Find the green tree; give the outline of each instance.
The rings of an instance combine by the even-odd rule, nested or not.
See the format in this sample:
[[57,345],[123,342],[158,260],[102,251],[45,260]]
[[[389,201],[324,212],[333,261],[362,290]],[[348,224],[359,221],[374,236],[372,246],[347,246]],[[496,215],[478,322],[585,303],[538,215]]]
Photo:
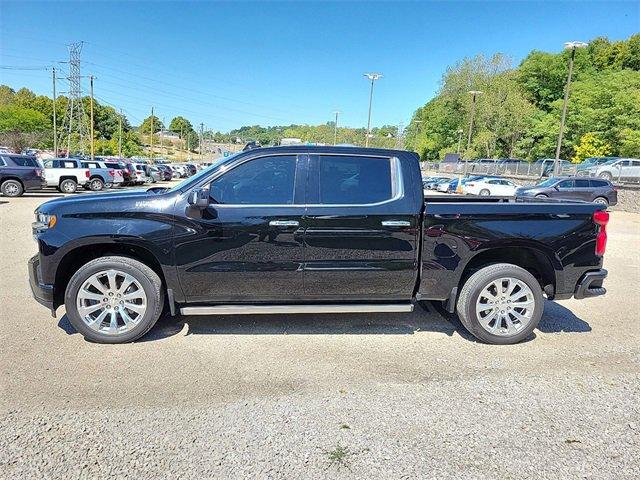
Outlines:
[[17,132],[29,132],[44,131],[50,129],[51,125],[46,116],[39,112],[34,110],[16,105],[0,105],[0,132],[16,131]]
[[[160,120],[157,116],[153,115],[153,116],[146,117],[138,129],[141,134],[149,135],[151,133],[156,133],[164,129],[164,126]],[[152,126],[153,124],[153,132],[151,132]]]
[[625,157],[640,158],[640,130],[633,130],[629,128],[624,128],[621,132],[620,138],[621,142],[620,141],[619,155]]
[[601,139],[593,132],[588,132],[582,136],[579,144],[575,146],[575,154],[572,159],[573,164],[582,162],[585,158],[606,156],[611,154],[612,150],[611,146]]
[[177,116],[172,119],[169,126],[169,130],[176,133],[182,134],[183,136],[190,132],[194,131],[192,124],[185,118],[181,116]]

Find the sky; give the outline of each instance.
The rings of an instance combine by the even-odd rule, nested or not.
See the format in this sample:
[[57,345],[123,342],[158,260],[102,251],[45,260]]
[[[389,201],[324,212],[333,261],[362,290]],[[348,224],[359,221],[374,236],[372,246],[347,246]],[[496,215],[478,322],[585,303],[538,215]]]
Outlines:
[[[121,108],[134,126],[141,122],[154,106],[156,115],[168,123],[174,115],[184,115],[195,125],[204,124],[206,129],[225,131],[245,125],[319,124],[334,120],[334,111],[340,111],[339,125],[366,127],[370,85],[362,73],[379,72],[385,75],[375,84],[372,125],[408,123],[414,111],[436,94],[443,71],[463,58],[499,52],[512,57],[515,66],[533,49],[558,53],[566,40],[588,40],[602,35],[618,41],[640,31],[640,2],[453,2],[157,2],[0,2],[0,62],[2,66],[41,67],[55,65],[64,78],[68,64],[68,43],[83,41],[81,72],[84,91],[88,91],[88,75],[95,75],[94,90],[97,100]],[[46,70],[0,70],[0,83],[16,88],[27,87],[39,94],[51,95],[51,72]],[[58,82],[58,92],[66,92],[69,84],[63,79]]]

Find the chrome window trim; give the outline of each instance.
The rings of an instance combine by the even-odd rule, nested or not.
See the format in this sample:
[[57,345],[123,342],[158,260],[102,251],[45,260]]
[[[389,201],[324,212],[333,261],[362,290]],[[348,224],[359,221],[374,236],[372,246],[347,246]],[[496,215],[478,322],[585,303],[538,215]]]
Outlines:
[[[254,208],[267,207],[271,208],[275,207],[282,208],[286,207],[291,208],[335,208],[374,207],[394,202],[403,198],[405,194],[404,181],[401,169],[401,163],[398,157],[390,157],[382,155],[374,155],[343,153],[335,153],[311,154],[307,153],[293,154],[299,159],[302,155],[313,156],[337,156],[356,157],[377,158],[389,160],[391,167],[392,197],[388,199],[378,202],[362,204],[310,204],[306,203],[292,204],[212,204],[217,208]],[[249,158],[226,170],[217,174],[209,180],[205,181],[203,185],[207,186],[225,173],[247,162],[269,156],[286,156],[286,154],[278,153],[270,154]]]

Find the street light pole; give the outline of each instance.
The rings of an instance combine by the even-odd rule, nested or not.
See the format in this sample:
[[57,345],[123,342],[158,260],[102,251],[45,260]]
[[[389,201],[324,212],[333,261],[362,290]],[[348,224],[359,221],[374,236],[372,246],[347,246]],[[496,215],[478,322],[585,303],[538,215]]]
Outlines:
[[336,145],[337,141],[337,137],[338,121],[338,117],[341,112],[339,111],[334,111],[335,115],[334,132],[334,145]]
[[[482,91],[476,91],[475,90],[467,92],[472,95],[472,106],[470,118],[469,132],[468,134],[467,149],[470,147],[471,143],[472,134],[476,105],[477,96],[483,93]],[[464,175],[467,175],[469,159],[466,159],[465,164],[464,171]]]
[[463,129],[459,129],[457,133],[458,133],[459,136],[458,140],[458,144],[457,151],[458,155],[460,154],[461,144],[462,135],[464,131]]
[[569,90],[571,82],[573,66],[575,57],[576,49],[580,48],[584,48],[588,46],[586,42],[575,41],[571,42],[566,42],[563,46],[571,51],[567,81],[565,88],[563,107],[562,111],[560,129],[558,139],[554,164],[554,175],[559,176],[560,157],[560,153],[562,142],[566,116],[569,94]]
[[371,130],[370,127],[371,123],[372,103],[374,84],[375,81],[383,77],[383,75],[379,73],[365,73],[364,76],[368,78],[371,82],[369,104],[368,117],[367,132],[365,142],[365,147],[368,147]]

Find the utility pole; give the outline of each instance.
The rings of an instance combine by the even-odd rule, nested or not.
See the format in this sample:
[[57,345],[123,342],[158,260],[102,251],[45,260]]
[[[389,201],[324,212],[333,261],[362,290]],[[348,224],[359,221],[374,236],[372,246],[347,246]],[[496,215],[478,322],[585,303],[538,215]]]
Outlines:
[[369,140],[371,132],[370,126],[371,122],[372,104],[373,93],[374,87],[374,82],[379,79],[383,77],[383,75],[379,73],[365,73],[364,76],[368,78],[371,82],[369,103],[368,116],[367,132],[366,134],[365,147],[368,147],[369,143]]
[[57,134],[57,124],[56,101],[56,70],[53,66],[52,70],[53,104],[53,140],[54,154],[54,158],[58,158],[58,154],[57,141],[58,143]]
[[200,157],[202,160],[203,156],[203,145],[204,125],[202,122],[200,125],[200,132],[199,151]]
[[461,145],[461,141],[462,135],[464,131],[463,129],[459,129],[457,133],[458,133],[459,138],[458,139],[458,145],[457,150],[458,156],[460,153]]
[[334,133],[334,145],[338,144],[337,143],[338,119],[338,117],[341,112],[336,110],[334,113],[335,113]]
[[151,107],[151,129],[150,134],[151,132],[150,139],[150,147],[151,151],[150,156],[151,160],[153,160],[153,147],[154,127],[154,107]]
[[[474,91],[476,90],[467,92],[472,95],[472,104],[470,120],[469,131],[468,136],[467,149],[470,148],[472,135],[475,112],[476,106],[477,96],[483,93],[482,91]],[[465,164],[464,171],[464,175],[467,175],[469,159],[466,159]]]
[[122,115],[123,117],[122,109],[120,109],[119,124],[119,131],[118,152],[118,156],[121,160],[122,158]]
[[570,49],[571,51],[569,66],[568,76],[565,88],[563,105],[560,128],[557,145],[554,163],[554,175],[558,177],[560,168],[560,153],[562,142],[566,116],[569,94],[569,90],[572,78],[572,73],[576,50],[579,48],[584,48],[588,46],[588,44],[584,42],[575,41],[564,43],[565,49]]
[[90,142],[91,158],[92,162],[95,158],[94,153],[94,92],[93,94],[94,76],[92,75],[89,77],[90,81]]

